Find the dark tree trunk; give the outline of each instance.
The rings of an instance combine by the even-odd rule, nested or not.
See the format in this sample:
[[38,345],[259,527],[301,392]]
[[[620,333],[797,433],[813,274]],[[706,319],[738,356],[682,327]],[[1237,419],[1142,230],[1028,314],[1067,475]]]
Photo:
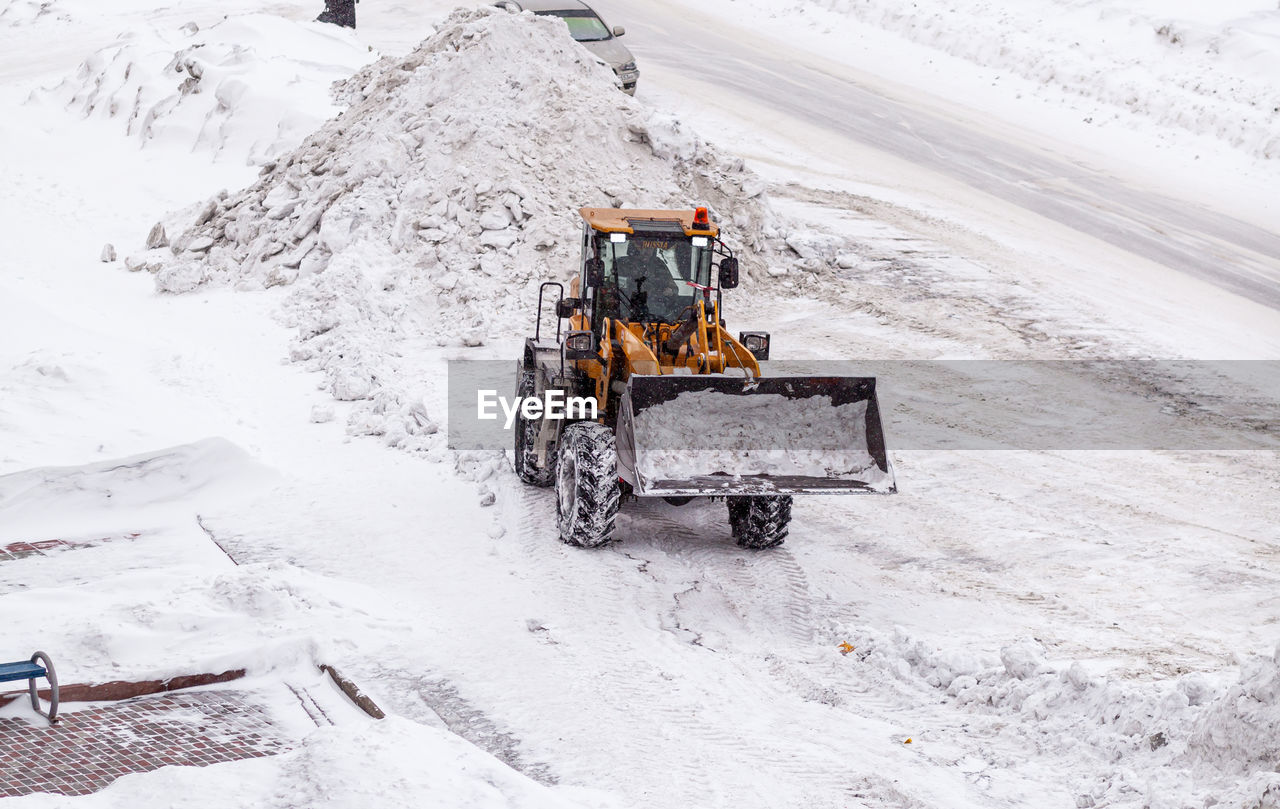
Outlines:
[[353,28],[356,28],[355,9],[355,0],[326,0],[325,9],[318,17],[317,21]]

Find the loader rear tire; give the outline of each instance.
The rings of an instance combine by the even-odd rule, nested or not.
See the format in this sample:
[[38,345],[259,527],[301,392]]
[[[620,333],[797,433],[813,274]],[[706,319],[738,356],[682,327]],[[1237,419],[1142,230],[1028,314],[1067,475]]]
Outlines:
[[773,495],[769,496],[740,496],[728,498],[728,508],[732,533],[738,545],[745,548],[756,550],[768,549],[782,544],[788,534],[792,508],[792,497],[788,495]]
[[608,427],[594,422],[577,422],[566,427],[562,433],[556,467],[557,513],[561,540],[570,545],[591,548],[602,546],[611,540],[621,497],[621,490],[617,474],[617,454],[614,434]]
[[[541,487],[550,487],[555,481],[555,444],[549,446],[545,465],[538,463],[535,447],[535,442],[543,423],[540,419],[529,420],[524,418],[518,409],[513,427],[514,437],[514,464],[518,477],[526,484]],[[521,372],[516,393],[517,400],[535,395],[534,370],[530,369]]]

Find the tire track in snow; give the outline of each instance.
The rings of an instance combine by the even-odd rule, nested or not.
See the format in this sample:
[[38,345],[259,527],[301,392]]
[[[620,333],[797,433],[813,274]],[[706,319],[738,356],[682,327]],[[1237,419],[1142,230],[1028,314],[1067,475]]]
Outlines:
[[800,645],[812,644],[814,621],[809,585],[803,570],[786,546],[754,552],[738,547],[730,536],[725,506],[721,503],[704,504],[695,502],[676,509],[661,503],[631,503],[634,519],[645,523],[653,538],[650,545],[690,571],[697,582],[703,582],[735,607],[735,616],[745,630],[754,634],[763,629],[773,638],[781,637]]
[[[517,541],[511,545],[524,568],[539,578],[549,610],[567,610],[576,617],[571,628],[577,637],[562,636],[575,674],[590,687],[574,686],[569,693],[552,696],[564,702],[553,711],[564,716],[585,716],[595,732],[610,737],[609,750],[626,750],[625,757],[615,757],[583,737],[583,748],[575,751],[574,762],[588,772],[607,771],[629,797],[643,796],[653,805],[677,805],[704,801],[718,792],[711,775],[717,771],[717,756],[707,754],[696,704],[673,702],[679,691],[656,661],[666,657],[659,639],[632,630],[637,622],[637,580],[627,569],[656,582],[647,569],[651,561],[624,546],[593,550],[571,548],[560,542],[555,525],[554,491],[527,487],[512,475],[505,478],[500,495],[500,522]],[[608,652],[600,653],[600,638],[608,637]]]
[[[739,549],[731,539],[723,504],[693,504],[678,509],[659,502],[627,502],[619,516],[617,542],[595,551],[566,547],[555,536],[553,492],[530,489],[506,473],[493,482],[499,494],[499,522],[508,532],[499,541],[527,577],[536,578],[558,658],[549,676],[563,680],[562,688],[540,688],[532,682],[491,711],[507,725],[522,728],[539,760],[550,761],[561,781],[614,789],[636,805],[764,806],[917,806],[923,803],[902,790],[883,790],[868,780],[877,768],[862,761],[866,725],[880,727],[902,709],[895,688],[862,690],[822,682],[830,670],[814,663],[817,610],[803,564],[785,547],[762,552]],[[888,725],[877,736],[891,737]]]
[[457,687],[447,679],[425,673],[374,666],[360,666],[365,681],[378,683],[387,707],[422,724],[445,729],[492,755],[512,768],[541,783],[551,785],[558,783],[554,767],[541,761],[531,761],[521,739],[502,727],[483,710],[461,695]]
[[560,544],[554,527],[556,520],[554,489],[540,489],[525,485],[512,475],[509,480],[505,477],[499,494],[500,502],[500,524],[519,539],[520,549],[526,556],[556,550]]
[[[689,644],[709,648],[702,638],[718,629],[728,634],[730,626],[714,622],[727,618],[741,634],[724,647],[711,650],[729,654],[739,677],[722,681],[738,707],[724,711],[729,715],[758,705],[775,705],[786,701],[823,702],[813,694],[823,691],[810,681],[797,686],[794,678],[776,676],[780,666],[794,668],[779,657],[794,648],[811,647],[815,636],[812,597],[802,566],[785,547],[759,552],[737,548],[730,536],[723,504],[687,505],[678,509],[654,502],[631,505],[627,523],[619,528],[623,544],[635,544],[641,533],[649,539],[647,546],[661,551],[693,580],[688,589],[674,593],[676,628],[694,635]],[[734,727],[701,725],[698,732],[706,742],[734,759],[762,762],[774,777],[785,773],[804,806],[842,806],[859,791],[858,783],[849,775],[846,761],[804,750],[810,740],[786,736],[748,737]],[[713,593],[688,603],[687,595],[708,590]],[[762,642],[772,651],[760,656],[758,647]]]
[[[612,630],[609,654],[595,655],[589,645],[574,644],[575,668],[591,682],[598,704],[578,703],[575,709],[590,714],[593,722],[609,728],[615,747],[628,751],[625,761],[603,761],[619,784],[630,784],[627,793],[663,805],[689,804],[716,805],[731,799],[738,790],[725,787],[720,778],[742,760],[767,760],[811,806],[824,805],[819,795],[844,795],[852,786],[842,773],[821,774],[802,762],[786,742],[761,743],[737,727],[734,718],[778,699],[775,687],[763,676],[735,677],[709,685],[705,672],[707,650],[692,645],[680,630],[677,597],[695,583],[754,602],[761,591],[760,575],[780,578],[788,595],[781,613],[790,620],[807,612],[793,604],[804,596],[803,575],[792,558],[776,573],[768,566],[725,566],[733,560],[756,555],[733,546],[719,509],[681,511],[695,518],[686,524],[660,512],[666,506],[646,507],[629,502],[619,522],[619,543],[597,552],[562,547],[549,523],[555,502],[545,493],[515,484],[503,489],[501,522],[520,539],[510,545],[548,589],[547,598],[558,605],[592,604],[590,619],[600,632]],[[751,610],[744,615],[730,609],[712,616],[713,629],[720,630],[730,621],[729,634],[750,631]],[[652,603],[637,598],[636,576],[617,575],[632,569],[656,586]],[[639,617],[648,631],[647,636],[621,629]],[[798,762],[776,767],[772,764],[793,759]],[[612,574],[601,576],[602,563]],[[558,570],[546,570],[549,559]],[[657,771],[668,776],[656,781]]]

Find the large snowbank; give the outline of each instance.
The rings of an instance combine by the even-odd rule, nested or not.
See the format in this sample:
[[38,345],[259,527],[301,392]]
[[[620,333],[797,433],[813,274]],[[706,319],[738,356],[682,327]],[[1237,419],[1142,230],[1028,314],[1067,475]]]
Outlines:
[[1194,0],[1163,2],[1159,0],[1078,0],[1068,3],[1045,0],[957,0],[929,5],[908,0],[839,0],[778,4],[757,0],[728,0],[726,7],[747,8],[751,15],[786,23],[805,20],[822,29],[840,25],[840,17],[893,32],[909,40],[996,71],[1007,71],[1044,87],[1043,95],[1070,106],[1085,107],[1091,121],[1102,123],[1123,111],[1198,134],[1215,137],[1258,158],[1280,159],[1280,101],[1275,93],[1280,79],[1280,8],[1271,0],[1237,0],[1208,4]]
[[1076,774],[1077,806],[1086,807],[1116,805],[1254,807],[1280,807],[1280,647],[1270,656],[1254,656],[1242,662],[1236,683],[1196,672],[1161,682],[1135,682],[1091,674],[1082,663],[1050,664],[1046,649],[1030,638],[1002,648],[999,660],[989,660],[957,648],[939,649],[899,631],[889,634],[869,629],[851,633],[861,661],[896,679],[926,682],[952,702],[974,711],[1019,719],[1002,732],[1021,738],[1021,745],[1092,762]]
[[336,88],[349,108],[280,160],[266,165],[257,184],[235,194],[224,194],[182,213],[170,223],[173,244],[130,259],[157,272],[158,290],[184,292],[214,283],[251,289],[294,284],[285,316],[300,334],[293,358],[327,374],[333,397],[359,403],[349,421],[352,432],[381,435],[394,446],[439,447],[438,414],[427,414],[421,402],[422,373],[407,371],[406,345],[470,346],[527,332],[539,282],[567,277],[579,263],[580,206],[688,207],[708,203],[759,278],[765,258],[787,249],[762,197],[763,184],[736,159],[725,157],[674,118],[654,112],[614,89],[612,75],[569,37],[560,20],[483,9],[456,12],[408,57],[380,60]]
[[117,121],[143,146],[160,144],[213,153],[215,159],[259,165],[296,147],[324,121],[339,111],[330,96],[330,85],[368,63],[373,56],[350,35],[323,24],[292,22],[271,14],[233,16],[202,31],[194,22],[175,29],[155,29],[124,35],[121,40],[90,55],[73,75],[42,95],[83,116]]

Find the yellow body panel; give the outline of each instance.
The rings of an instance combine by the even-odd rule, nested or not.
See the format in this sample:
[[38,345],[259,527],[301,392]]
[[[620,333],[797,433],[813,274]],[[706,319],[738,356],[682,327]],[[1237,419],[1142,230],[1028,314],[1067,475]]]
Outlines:
[[[689,373],[724,373],[736,368],[742,369],[754,378],[760,377],[760,367],[755,357],[735,338],[714,322],[707,323],[699,302],[698,329],[674,354],[666,351],[664,345],[677,327],[669,324],[650,325],[612,320],[606,320],[599,360],[578,360],[575,366],[592,379],[598,406],[604,412],[612,392],[609,388],[609,381],[616,378],[624,382],[633,374],[652,375],[670,375],[680,370]],[[590,324],[581,314],[570,319],[570,329],[587,330]]]
[[644,374],[661,374],[662,370],[655,352],[643,342],[642,338],[632,329],[618,321],[612,321],[615,338],[620,341],[627,364],[628,376],[633,373]]

